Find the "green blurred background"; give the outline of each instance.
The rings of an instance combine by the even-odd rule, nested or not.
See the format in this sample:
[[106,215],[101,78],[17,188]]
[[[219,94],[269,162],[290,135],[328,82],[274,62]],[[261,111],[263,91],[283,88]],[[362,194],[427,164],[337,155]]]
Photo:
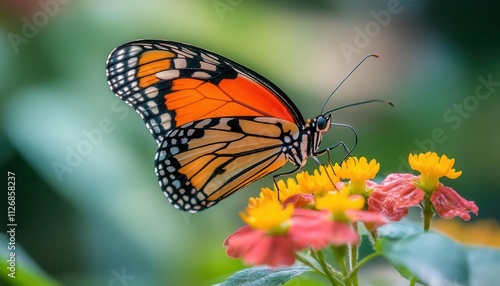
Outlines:
[[[0,284],[27,285],[39,283],[71,285],[206,285],[219,283],[236,270],[244,267],[240,261],[227,258],[221,242],[242,223],[237,213],[245,207],[248,197],[257,195],[261,186],[271,186],[272,180],[268,177],[239,192],[213,208],[198,214],[183,213],[174,209],[161,193],[154,173],[153,158],[156,148],[155,143],[139,116],[110,92],[104,72],[106,57],[118,45],[140,38],[158,38],[184,42],[217,52],[259,72],[284,89],[300,108],[305,117],[317,116],[326,98],[341,80],[365,54],[378,53],[382,58],[367,60],[338,91],[328,104],[328,108],[374,98],[387,99],[396,102],[397,108],[376,104],[342,110],[333,115],[333,121],[356,127],[360,141],[353,154],[377,159],[381,164],[381,175],[396,171],[408,171],[406,160],[408,153],[431,150],[456,158],[456,168],[464,172],[458,180],[445,182],[480,207],[480,219],[499,220],[500,176],[500,47],[498,7],[491,1],[480,1],[470,4],[463,1],[346,1],[144,0],[138,1],[0,0],[0,159],[5,183],[7,170],[16,173],[16,247],[18,278],[10,280],[3,269]],[[324,138],[324,147],[342,140],[352,144],[352,132],[334,127]],[[2,261],[7,260],[6,211],[2,211],[1,242]],[[289,285],[309,285],[299,278]],[[28,278],[33,275],[41,277],[36,283]],[[375,272],[374,279],[380,279],[385,274]]]

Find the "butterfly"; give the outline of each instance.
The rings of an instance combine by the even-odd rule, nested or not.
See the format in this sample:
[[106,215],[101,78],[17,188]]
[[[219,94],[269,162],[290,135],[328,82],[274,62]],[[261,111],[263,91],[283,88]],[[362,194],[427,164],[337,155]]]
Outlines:
[[[110,53],[106,66],[106,73],[109,86],[118,97],[133,108],[142,118],[158,145],[155,157],[155,170],[161,189],[174,207],[184,211],[196,212],[209,208],[245,186],[283,167],[288,161],[296,167],[289,174],[297,171],[304,166],[308,157],[316,158],[330,149],[319,150],[323,135],[329,131],[331,124],[330,111],[306,121],[292,100],[276,85],[252,70],[222,56],[201,48],[177,42],[157,40],[137,40],[118,47]],[[341,142],[346,152],[348,148]]]

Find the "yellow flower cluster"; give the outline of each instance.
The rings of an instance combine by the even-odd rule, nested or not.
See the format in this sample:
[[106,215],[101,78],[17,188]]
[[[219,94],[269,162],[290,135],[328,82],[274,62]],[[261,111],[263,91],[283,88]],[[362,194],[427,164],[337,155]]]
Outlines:
[[380,168],[380,164],[373,158],[370,162],[364,157],[359,158],[351,157],[344,161],[342,163],[340,167],[337,163],[334,167],[334,173],[338,175],[342,179],[350,179],[350,182],[348,184],[351,194],[360,194],[365,195],[368,191],[366,188],[366,181],[374,178],[378,172]]
[[421,172],[421,177],[418,186],[423,190],[429,192],[436,190],[439,184],[439,178],[446,176],[451,179],[455,179],[459,177],[462,173],[462,171],[456,171],[453,167],[455,160],[453,159],[449,159],[445,154],[440,157],[434,152],[428,152],[416,155],[410,154],[408,160],[409,163],[412,169]]
[[275,234],[283,232],[286,232],[288,225],[287,223],[293,214],[294,208],[292,204],[284,206],[276,200],[265,200],[257,207],[247,207],[245,213],[240,213],[241,219],[254,229],[261,229],[269,232]]
[[[240,214],[243,220],[254,229],[260,229],[272,233],[286,232],[290,219],[293,215],[295,207],[294,203],[283,204],[290,198],[295,196],[293,202],[303,200],[300,206],[318,210],[329,210],[336,221],[348,221],[345,215],[347,210],[363,210],[366,201],[372,191],[367,185],[367,181],[376,177],[381,165],[374,159],[369,161],[364,157],[351,157],[340,164],[324,166],[314,170],[313,174],[306,172],[298,173],[295,178],[290,178],[285,181],[280,179],[273,190],[269,188],[262,188],[259,197],[249,199],[248,207]],[[459,177],[463,173],[452,168],[455,161],[442,154],[440,158],[435,152],[415,155],[409,154],[409,162],[410,166],[421,173],[420,179],[414,182],[420,189],[429,192],[435,191],[439,184],[439,178],[445,176],[452,179]]]
[[[249,203],[244,213],[240,214],[243,220],[253,228],[265,230],[274,233],[286,229],[286,225],[293,213],[294,206],[290,204],[282,206],[283,202],[295,195],[314,195],[314,201],[311,202],[317,210],[330,210],[338,220],[346,220],[344,215],[345,211],[350,209],[361,210],[365,204],[365,197],[358,195],[366,193],[366,180],[373,179],[381,166],[374,160],[369,161],[364,157],[359,158],[351,157],[340,165],[336,164],[333,166],[321,166],[311,174],[307,172],[301,172],[296,175],[295,179],[279,180],[273,191],[269,188],[262,188],[258,197],[249,199]],[[341,180],[351,180],[345,184],[339,191],[337,185]]]
[[341,192],[332,192],[327,194],[323,196],[319,196],[315,197],[315,208],[319,210],[328,210],[333,214],[334,220],[339,221],[343,221],[348,222],[348,220],[345,216],[347,210],[362,210],[365,204],[365,199],[363,196],[355,194],[356,195],[350,195],[346,192]]

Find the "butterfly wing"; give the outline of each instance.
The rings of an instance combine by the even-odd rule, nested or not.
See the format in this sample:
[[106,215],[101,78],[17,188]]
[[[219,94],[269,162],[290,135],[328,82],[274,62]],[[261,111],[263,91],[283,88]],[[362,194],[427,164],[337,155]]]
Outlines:
[[168,132],[187,123],[209,118],[227,117],[260,116],[274,117],[303,125],[304,120],[297,108],[284,92],[272,83],[253,71],[217,54],[192,46],[175,42],[151,40],[140,40],[128,43],[115,49],[108,58],[106,71],[109,85],[116,95],[135,109],[144,121],[159,145]]
[[298,136],[299,132],[297,125],[281,119],[262,117],[245,117],[243,118],[215,118],[192,122],[174,130],[165,137],[157,152],[155,159],[156,166],[155,171],[160,180],[160,185],[163,191],[175,207],[187,211],[198,211],[212,206],[236,191],[249,184],[282,167],[288,161],[283,148],[283,141],[285,136],[289,137],[291,141]]
[[291,136],[296,139],[299,135],[299,126],[304,125],[304,119],[292,101],[276,86],[255,72],[219,55],[188,45],[169,41],[139,40],[118,47],[109,55],[106,72],[108,83],[115,94],[137,111],[159,145],[155,160],[157,175],[162,189],[174,206],[182,210],[197,211],[211,206],[243,187],[283,166],[288,161],[284,152],[284,137]]

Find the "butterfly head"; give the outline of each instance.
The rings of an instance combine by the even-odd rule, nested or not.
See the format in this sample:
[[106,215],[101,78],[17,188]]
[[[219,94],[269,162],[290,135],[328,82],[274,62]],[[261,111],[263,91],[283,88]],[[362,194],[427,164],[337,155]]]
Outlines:
[[314,154],[318,149],[323,137],[324,133],[328,132],[330,128],[331,124],[331,118],[330,114],[324,114],[318,116],[311,120],[311,119],[306,120],[305,128],[307,135],[308,133],[309,139],[308,154]]
[[331,123],[331,115],[329,114],[325,114],[323,115],[319,115],[316,117],[312,119],[307,119],[305,123],[304,128],[306,130],[310,133],[315,133],[322,134],[329,131],[329,130]]
[[316,132],[320,132],[323,133],[328,131],[330,127],[331,123],[331,115],[329,114],[325,114],[327,115],[320,115],[315,118],[316,124]]

